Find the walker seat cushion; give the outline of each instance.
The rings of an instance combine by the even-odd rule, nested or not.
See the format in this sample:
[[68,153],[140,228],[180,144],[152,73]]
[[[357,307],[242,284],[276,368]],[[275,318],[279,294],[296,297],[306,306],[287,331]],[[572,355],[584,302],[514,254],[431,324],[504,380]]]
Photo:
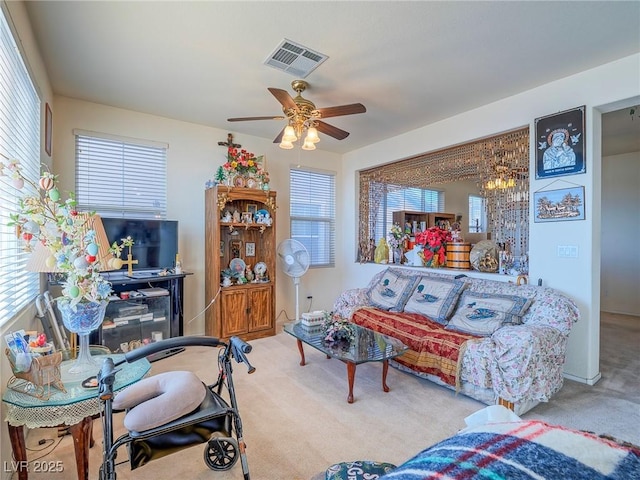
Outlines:
[[325,480],[372,480],[377,479],[397,468],[394,464],[369,461],[354,461],[352,462],[344,462],[332,465],[326,471],[325,476]]
[[117,394],[113,402],[113,409],[129,409],[124,418],[124,426],[130,431],[140,432],[161,426],[188,414],[199,406],[206,396],[206,387],[196,375],[188,371],[172,371],[155,375],[140,381],[126,388]]

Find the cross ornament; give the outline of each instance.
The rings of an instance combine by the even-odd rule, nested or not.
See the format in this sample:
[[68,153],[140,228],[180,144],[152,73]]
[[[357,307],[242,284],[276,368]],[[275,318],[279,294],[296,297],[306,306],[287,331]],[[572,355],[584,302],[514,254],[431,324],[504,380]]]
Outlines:
[[240,148],[241,146],[242,145],[233,143],[233,135],[230,133],[228,133],[227,140],[226,142],[221,142],[223,141],[218,142],[218,146],[223,146],[229,148]]
[[134,264],[138,264],[138,260],[133,260],[132,250],[132,246],[128,246],[129,250],[127,255],[127,259],[126,261],[122,261],[123,265],[127,265],[128,267],[128,276],[132,276],[133,273],[132,268]]

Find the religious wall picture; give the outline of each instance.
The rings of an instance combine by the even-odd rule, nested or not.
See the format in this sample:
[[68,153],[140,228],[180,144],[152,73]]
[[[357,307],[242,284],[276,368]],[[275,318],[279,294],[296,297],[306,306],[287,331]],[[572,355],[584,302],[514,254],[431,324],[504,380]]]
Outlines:
[[536,179],[586,173],[585,152],[585,105],[569,110],[535,119],[536,145]]
[[584,186],[571,187],[553,190],[542,190],[534,193],[534,199],[535,217],[534,219],[535,223],[577,220],[585,220],[585,201]]

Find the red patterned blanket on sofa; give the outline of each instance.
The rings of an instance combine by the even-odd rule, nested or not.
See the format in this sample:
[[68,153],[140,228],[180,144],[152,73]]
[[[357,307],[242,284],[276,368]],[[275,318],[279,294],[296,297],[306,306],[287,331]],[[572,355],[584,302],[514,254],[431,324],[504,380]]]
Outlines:
[[461,359],[465,342],[478,337],[446,329],[440,324],[418,314],[408,313],[389,312],[370,307],[364,307],[355,311],[352,317],[352,322],[378,332],[400,340],[408,346],[410,350],[395,359],[398,363],[414,371],[434,375],[438,377],[447,384],[456,387],[458,375],[458,364]]

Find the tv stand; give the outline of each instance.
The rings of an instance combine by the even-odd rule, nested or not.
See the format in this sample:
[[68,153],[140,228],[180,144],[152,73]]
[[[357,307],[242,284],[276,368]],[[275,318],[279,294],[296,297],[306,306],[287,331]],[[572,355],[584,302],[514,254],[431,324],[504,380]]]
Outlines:
[[[153,341],[170,338],[183,335],[183,280],[190,273],[159,275],[150,271],[140,271],[146,275],[133,278],[128,276],[125,271],[103,272],[102,275],[112,284],[113,294],[106,311],[102,327],[91,334],[90,341],[94,344],[105,345],[113,352],[121,352],[139,347]],[[154,361],[178,352],[169,351],[151,356],[148,360]],[[150,289],[147,294],[139,294],[138,290]]]

